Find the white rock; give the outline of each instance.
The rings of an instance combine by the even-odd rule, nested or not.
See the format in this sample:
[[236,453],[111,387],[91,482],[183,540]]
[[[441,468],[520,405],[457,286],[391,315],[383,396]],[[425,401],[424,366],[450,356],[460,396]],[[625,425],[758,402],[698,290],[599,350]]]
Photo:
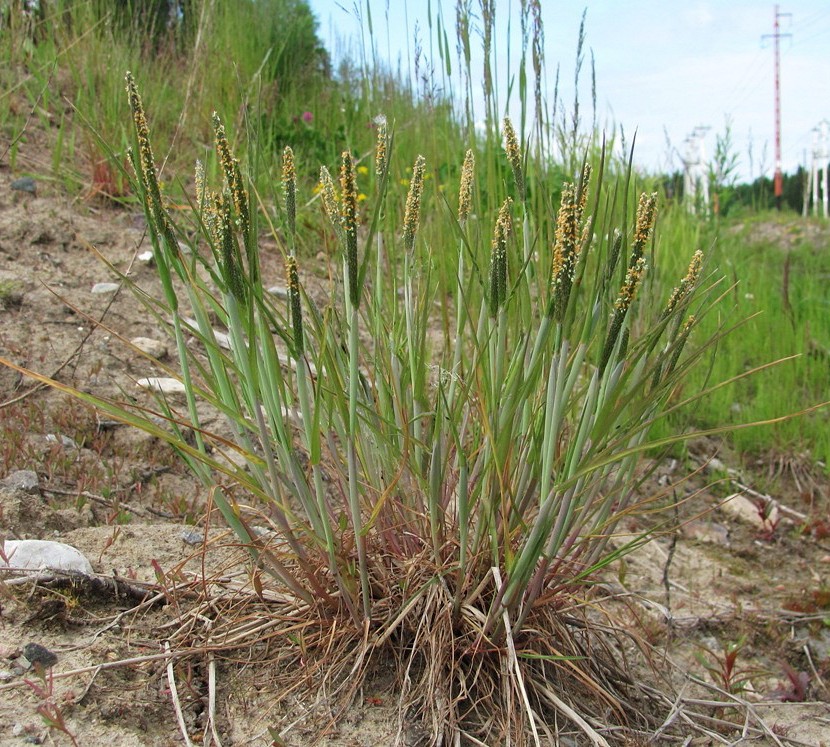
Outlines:
[[90,291],[94,294],[109,294],[118,291],[120,287],[120,283],[106,282],[101,282],[94,285]]
[[726,468],[724,463],[718,458],[713,456],[705,463],[704,468],[707,472],[724,472]]
[[159,359],[165,358],[168,352],[167,348],[162,342],[146,337],[136,337],[131,340],[131,344],[144,353],[154,358]]
[[183,394],[186,390],[185,385],[177,379],[169,377],[151,377],[139,379],[136,383],[138,387],[149,390],[165,394]]
[[76,571],[89,575],[93,573],[92,565],[81,552],[72,546],[59,542],[40,540],[6,540],[4,544],[4,555],[8,562],[0,558],[0,567],[5,568],[29,570],[53,570]]
[[726,498],[720,507],[725,513],[734,518],[761,529],[766,529],[777,524],[779,517],[779,509],[774,503],[768,510],[766,524],[762,516],[763,507],[759,508],[759,504],[739,492]]
[[148,265],[152,263],[154,259],[153,251],[146,251],[141,253],[137,257],[138,261]]
[[268,293],[282,299],[288,299],[288,291],[286,287],[278,285],[268,288]]

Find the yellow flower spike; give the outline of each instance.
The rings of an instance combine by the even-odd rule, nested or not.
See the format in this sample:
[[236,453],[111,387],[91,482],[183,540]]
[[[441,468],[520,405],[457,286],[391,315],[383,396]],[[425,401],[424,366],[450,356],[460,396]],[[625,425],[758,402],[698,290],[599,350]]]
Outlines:
[[522,159],[522,154],[516,133],[511,121],[508,117],[505,117],[503,122],[504,136],[505,142],[504,146],[507,157],[512,169],[516,186],[520,201],[524,202],[525,198],[525,183]]
[[555,234],[554,254],[552,265],[552,286],[553,302],[549,311],[556,313],[557,319],[562,320],[567,306],[574,274],[578,249],[579,222],[578,217],[579,212],[575,186],[567,182],[563,187]]
[[381,176],[385,173],[388,165],[388,137],[386,120],[384,116],[378,123],[377,132],[377,138],[375,156],[375,169],[376,175]]
[[643,193],[640,197],[638,206],[630,266],[633,266],[639,258],[643,256],[645,246],[649,239],[656,219],[657,197],[656,192],[649,195]]
[[217,113],[213,112],[212,118],[213,122],[216,147],[239,223],[246,248],[249,249],[250,235],[249,237],[250,221],[248,196],[243,185],[243,180],[238,159],[234,157],[230,149],[224,125]]
[[470,149],[466,152],[462,168],[459,192],[458,221],[462,224],[468,219],[471,208],[474,173],[475,159],[473,151]]
[[324,209],[329,220],[338,228],[340,228],[340,211],[339,202],[333,180],[330,173],[327,168],[321,166],[319,188]]
[[341,188],[341,224],[344,233],[347,264],[347,278],[350,301],[355,308],[359,306],[360,290],[358,283],[357,238],[358,217],[357,204],[358,194],[354,162],[350,151],[343,151],[341,158],[340,184]]
[[418,155],[412,170],[413,174],[406,202],[403,233],[405,250],[410,253],[413,249],[420,218],[421,199],[423,191],[425,168],[425,159],[422,155]]
[[[646,268],[646,261],[644,257],[639,257],[628,269],[625,279],[615,303],[599,366],[599,372],[604,372],[618,341],[628,311],[635,298]],[[625,347],[627,333],[625,331],[622,342],[622,347]]]
[[615,304],[615,308],[622,311],[626,310],[630,307],[634,300],[641,281],[646,268],[646,261],[644,257],[639,257],[636,262],[627,272],[625,280]]
[[702,267],[703,257],[703,251],[697,250],[694,254],[690,263],[686,276],[681,280],[679,285],[674,288],[666,308],[663,314],[664,317],[669,316],[674,310],[691,292],[696,284]]
[[289,146],[285,146],[283,153],[282,179],[288,228],[289,235],[292,237],[292,243],[296,234],[296,174],[293,151]]
[[500,209],[495,225],[491,253],[490,282],[490,313],[494,318],[507,299],[507,242],[512,229],[512,220],[510,212],[512,200],[507,198]]

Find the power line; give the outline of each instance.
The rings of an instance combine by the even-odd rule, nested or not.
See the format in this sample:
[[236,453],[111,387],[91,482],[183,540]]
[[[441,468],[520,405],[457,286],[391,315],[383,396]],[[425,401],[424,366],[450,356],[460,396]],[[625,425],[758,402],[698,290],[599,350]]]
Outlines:
[[780,18],[793,15],[789,13],[779,13],[779,5],[774,6],[774,34],[762,36],[762,40],[772,37],[774,41],[775,73],[775,165],[774,188],[777,209],[781,211],[783,188],[781,142],[781,113],[780,90],[780,38],[792,37],[792,33],[782,34],[780,30]]

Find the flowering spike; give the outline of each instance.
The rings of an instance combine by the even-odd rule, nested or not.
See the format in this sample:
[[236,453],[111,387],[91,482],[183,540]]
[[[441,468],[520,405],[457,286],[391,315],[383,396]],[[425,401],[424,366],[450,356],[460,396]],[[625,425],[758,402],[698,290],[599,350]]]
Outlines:
[[634,237],[630,262],[628,266],[633,267],[635,264],[644,253],[646,245],[649,239],[656,219],[657,194],[656,192],[649,195],[644,193],[640,196],[637,213]]
[[680,282],[678,286],[674,288],[666,308],[663,314],[664,318],[672,314],[681,303],[692,291],[698,280],[703,260],[703,251],[697,250],[694,254],[691,261],[686,275]]
[[340,220],[340,212],[339,201],[333,179],[330,173],[326,167],[322,166],[320,172],[320,187],[321,199],[326,215],[335,227],[339,230],[341,229]]
[[522,154],[515,130],[510,119],[505,116],[503,124],[506,154],[512,169],[516,186],[520,201],[524,203],[525,197],[525,183],[522,159]]
[[475,161],[473,150],[468,149],[465,156],[462,168],[459,195],[458,218],[459,223],[464,224],[468,218],[471,208]]
[[[129,152],[129,157],[137,177],[143,185],[147,210],[156,231],[171,254],[176,256],[180,250],[168,217],[164,208],[156,171],[149,130],[143,105],[132,74],[128,71],[126,75],[126,88],[136,130],[138,145],[138,154]],[[169,295],[173,299],[172,288],[168,287]]]
[[507,198],[500,209],[495,226],[491,254],[490,279],[490,316],[495,317],[501,307],[505,304],[507,297],[507,242],[512,229],[512,221],[510,213],[512,200]]
[[289,303],[290,313],[294,336],[294,354],[298,357],[303,354],[304,346],[304,338],[302,317],[301,298],[297,261],[293,255],[289,255],[286,261],[286,269]]
[[344,232],[347,266],[347,274],[348,292],[351,303],[355,307],[359,306],[360,292],[358,281],[357,241],[358,213],[357,209],[358,195],[354,162],[350,151],[343,151],[341,158],[341,166],[340,179],[342,200],[340,213],[341,217],[340,221]]
[[283,154],[282,178],[289,235],[290,235],[292,244],[296,235],[296,175],[293,151],[290,146],[285,146]]
[[567,307],[575,269],[578,243],[579,212],[576,191],[573,184],[567,183],[563,186],[560,209],[557,216],[557,221],[552,269],[552,302],[548,313],[554,313],[560,322],[563,318]]
[[388,141],[387,122],[385,116],[381,116],[377,118],[377,137],[375,159],[375,169],[377,176],[382,177],[388,168]]
[[615,304],[599,367],[600,372],[604,372],[615,346],[628,311],[634,300],[646,268],[646,262],[644,257],[639,257],[634,264],[629,268]]
[[195,167],[195,178],[196,204],[200,213],[204,213],[205,208],[207,204],[207,195],[204,166],[201,160],[197,159]]
[[413,169],[413,173],[407,197],[405,209],[403,234],[405,250],[410,253],[413,249],[420,219],[421,200],[423,191],[425,170],[425,158],[420,154],[416,159]]

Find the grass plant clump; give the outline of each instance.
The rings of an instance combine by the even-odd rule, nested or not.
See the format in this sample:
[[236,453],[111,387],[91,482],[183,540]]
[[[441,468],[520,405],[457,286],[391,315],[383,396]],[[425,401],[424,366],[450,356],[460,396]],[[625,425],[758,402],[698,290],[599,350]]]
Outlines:
[[[653,497],[640,495],[639,458],[645,450],[684,439],[680,434],[650,440],[652,424],[684,405],[671,397],[702,352],[686,344],[695,325],[717,300],[702,279],[702,256],[697,252],[672,293],[659,297],[643,280],[658,206],[655,195],[642,194],[629,234],[621,205],[630,185],[626,174],[607,173],[603,156],[564,185],[557,215],[536,215],[528,207],[527,183],[535,183],[510,120],[504,122],[505,160],[513,176],[496,215],[475,214],[476,164],[471,150],[464,159],[454,207],[430,218],[444,223],[440,245],[422,239],[426,160],[416,155],[401,217],[389,172],[396,157],[392,133],[379,126],[374,169],[360,174],[350,151],[342,152],[338,186],[324,166],[320,197],[341,249],[331,260],[335,277],[327,303],[316,303],[304,288],[296,246],[301,207],[293,151],[283,151],[280,237],[287,282],[285,303],[265,291],[257,229],[270,210],[253,200],[244,168],[234,156],[222,121],[213,119],[220,180],[211,186],[198,166],[191,222],[168,211],[158,179],[147,120],[135,82],[128,73],[127,88],[137,136],[130,156],[149,229],[164,298],[141,297],[174,339],[180,368],[167,371],[184,383],[184,406],[158,396],[158,410],[73,392],[111,415],[169,441],[209,489],[214,504],[278,593],[273,608],[287,636],[278,654],[282,672],[297,671],[298,657],[316,656],[321,669],[320,688],[348,700],[373,658],[390,653],[398,664],[401,720],[417,712],[435,743],[467,735],[480,745],[536,739],[555,710],[596,744],[606,744],[602,730],[637,729],[645,717],[615,649],[590,619],[591,588],[601,568],[648,540],[648,533],[626,534],[623,520],[650,507]],[[539,241],[541,221],[556,225],[552,246]],[[205,408],[222,416],[221,431],[205,427]],[[436,279],[437,268],[455,267],[451,283]],[[470,225],[492,225],[489,242]]]

